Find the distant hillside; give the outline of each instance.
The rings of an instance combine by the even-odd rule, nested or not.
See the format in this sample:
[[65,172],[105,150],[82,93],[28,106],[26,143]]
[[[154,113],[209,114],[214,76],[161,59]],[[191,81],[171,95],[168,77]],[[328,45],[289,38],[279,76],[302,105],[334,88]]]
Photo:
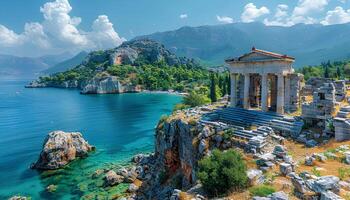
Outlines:
[[81,63],[88,54],[87,52],[83,51],[73,57],[69,59],[59,63],[43,71],[42,73],[47,74],[51,74],[59,72],[63,72],[67,70],[75,67],[76,66]]
[[38,76],[38,74],[42,71],[47,69],[51,66],[63,61],[71,56],[70,54],[62,54],[58,55],[50,55],[36,58],[28,57],[20,57],[9,55],[0,55],[0,77],[19,78],[32,78]]
[[146,39],[141,40],[136,40],[125,42],[118,47],[107,50],[94,51],[88,54],[80,64],[69,70],[41,77],[37,80],[30,83],[27,87],[49,87],[72,88],[80,88],[84,94],[99,93],[118,93],[139,91],[144,89],[151,90],[166,90],[173,89],[179,91],[190,91],[194,88],[200,88],[200,86],[207,85],[209,72],[201,67],[195,60],[177,56],[169,51],[160,43]]
[[174,31],[161,32],[135,38],[149,38],[160,42],[172,51],[179,56],[185,56],[191,58],[197,58],[211,65],[223,64],[225,58],[234,56],[238,56],[249,51],[254,46],[260,49],[264,49],[290,55],[296,58],[295,66],[314,65],[330,60],[332,61],[350,58],[350,24],[344,24],[328,26],[299,24],[291,27],[286,27],[266,26],[261,23],[236,23],[223,25],[192,27],[184,27]]

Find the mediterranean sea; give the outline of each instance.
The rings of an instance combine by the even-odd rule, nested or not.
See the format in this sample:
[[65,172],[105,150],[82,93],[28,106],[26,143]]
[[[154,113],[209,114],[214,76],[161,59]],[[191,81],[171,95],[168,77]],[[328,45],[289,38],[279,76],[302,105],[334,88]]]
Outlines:
[[[14,80],[0,80],[0,199],[6,199],[11,196],[16,195],[30,196],[34,199],[79,199],[83,196],[87,196],[91,193],[102,192],[114,193],[111,191],[102,191],[91,182],[91,178],[87,178],[97,169],[116,163],[127,163],[134,154],[152,152],[154,148],[154,128],[162,114],[171,114],[173,106],[181,101],[181,97],[176,95],[147,93],[97,95],[81,95],[78,90],[48,88],[32,89],[23,88],[30,81]],[[42,173],[29,169],[30,164],[36,161],[40,153],[45,136],[50,132],[55,130],[62,130],[68,132],[78,131],[83,133],[83,137],[92,145],[96,146],[96,150],[88,158],[75,161],[62,170],[51,172]],[[52,184],[57,185],[57,191],[49,194],[45,188]]]

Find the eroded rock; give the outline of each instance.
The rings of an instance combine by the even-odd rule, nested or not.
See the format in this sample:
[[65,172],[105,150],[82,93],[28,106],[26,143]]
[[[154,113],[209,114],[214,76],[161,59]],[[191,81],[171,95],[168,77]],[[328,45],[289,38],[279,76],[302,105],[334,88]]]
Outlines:
[[37,162],[32,164],[31,168],[36,169],[48,170],[61,168],[69,163],[79,157],[82,158],[87,157],[90,151],[94,150],[94,147],[88,144],[88,142],[83,138],[81,133],[77,132],[71,132],[55,131],[49,133],[44,142],[43,148],[40,154],[39,158]]

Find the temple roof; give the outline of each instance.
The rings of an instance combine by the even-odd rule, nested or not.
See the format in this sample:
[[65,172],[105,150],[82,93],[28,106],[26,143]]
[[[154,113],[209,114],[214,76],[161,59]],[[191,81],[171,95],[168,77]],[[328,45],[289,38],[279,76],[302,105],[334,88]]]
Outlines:
[[276,60],[284,60],[293,62],[296,59],[290,56],[284,55],[263,50],[257,49],[254,47],[253,47],[250,53],[248,53],[236,58],[231,58],[224,60],[227,62],[246,62],[257,61]]

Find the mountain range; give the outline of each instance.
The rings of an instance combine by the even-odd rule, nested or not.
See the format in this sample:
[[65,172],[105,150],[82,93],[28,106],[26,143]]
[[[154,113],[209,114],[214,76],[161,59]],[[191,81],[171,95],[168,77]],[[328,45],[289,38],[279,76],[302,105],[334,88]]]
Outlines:
[[[183,27],[173,31],[159,32],[153,34],[137,37],[131,40],[145,39],[146,38],[162,43],[168,49],[178,56],[199,59],[204,65],[211,66],[221,66],[226,58],[239,56],[250,51],[253,46],[257,48],[288,55],[296,58],[295,66],[296,68],[307,65],[317,65],[328,60],[333,61],[338,61],[350,58],[350,23],[344,24],[326,26],[313,24],[311,25],[300,24],[289,27],[271,26],[267,26],[259,22],[251,23],[238,23],[219,25],[211,25],[195,27]],[[39,75],[60,72],[70,69],[81,63],[89,53],[82,52],[73,57],[67,53],[59,55],[53,55],[36,58],[20,57],[9,55],[0,55],[0,76],[19,77],[35,77]]]
[[141,36],[135,39],[148,38],[162,43],[169,49],[179,56],[184,56],[199,59],[210,66],[223,64],[225,59],[229,57],[237,57],[250,51],[253,46],[257,48],[275,52],[292,56],[296,58],[295,67],[299,67],[307,65],[316,65],[329,60],[333,61],[342,60],[350,58],[350,23],[327,26],[313,24],[311,25],[299,24],[291,27],[267,26],[259,22],[251,23],[237,23],[221,25],[204,26],[196,27],[183,27],[174,31],[160,32],[149,35]]
[[72,57],[72,55],[68,53],[61,54],[55,55],[50,55],[39,57],[21,57],[10,55],[0,55],[0,77],[6,77],[15,79],[18,78],[32,78],[38,76],[40,72],[49,68]]

